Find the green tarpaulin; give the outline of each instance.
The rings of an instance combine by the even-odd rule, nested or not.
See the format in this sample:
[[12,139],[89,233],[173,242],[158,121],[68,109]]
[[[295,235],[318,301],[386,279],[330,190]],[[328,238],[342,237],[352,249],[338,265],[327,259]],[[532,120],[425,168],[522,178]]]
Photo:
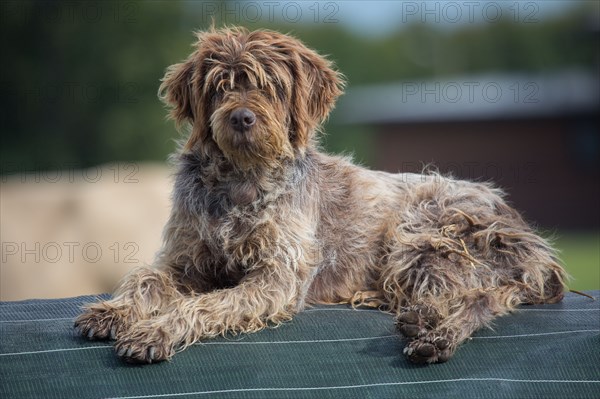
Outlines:
[[[90,297],[0,303],[0,398],[149,398],[172,397],[231,398],[490,398],[600,398],[600,302],[569,293],[561,304],[524,307],[517,313],[498,319],[493,330],[480,330],[448,363],[430,366],[415,366],[401,355],[404,344],[395,333],[392,316],[375,310],[354,310],[346,306],[321,306],[308,309],[283,326],[253,334],[217,339],[198,344],[175,356],[171,362],[140,366],[125,364],[117,358],[110,343],[86,341],[74,335],[71,324],[81,305],[94,299]],[[597,298],[600,292],[589,292]]]

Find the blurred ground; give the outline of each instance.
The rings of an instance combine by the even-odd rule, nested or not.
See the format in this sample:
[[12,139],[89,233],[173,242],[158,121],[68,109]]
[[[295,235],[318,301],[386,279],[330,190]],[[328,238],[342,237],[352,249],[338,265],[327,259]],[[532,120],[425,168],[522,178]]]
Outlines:
[[[54,298],[110,292],[122,276],[133,267],[151,263],[160,245],[161,231],[168,217],[171,181],[169,168],[163,164],[145,163],[119,163],[83,170],[72,170],[5,176],[0,184],[0,200],[2,255],[0,271],[0,301],[33,298]],[[570,274],[574,277],[570,288],[585,290],[600,288],[600,234],[596,232],[556,232],[557,244]]]
[[54,298],[106,292],[112,290],[119,279],[132,267],[151,263],[160,243],[161,231],[168,217],[170,185],[169,170],[164,164],[140,163],[106,164],[97,168],[5,176],[0,184],[0,200],[2,255],[0,273],[0,300],[13,300],[31,298]]

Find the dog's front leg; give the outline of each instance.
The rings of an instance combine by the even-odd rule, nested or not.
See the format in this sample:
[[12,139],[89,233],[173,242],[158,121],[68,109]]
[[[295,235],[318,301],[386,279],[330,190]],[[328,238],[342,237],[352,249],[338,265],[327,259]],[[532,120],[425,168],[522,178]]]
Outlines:
[[135,269],[122,279],[118,288],[111,299],[88,304],[84,308],[84,312],[76,318],[74,324],[75,328],[80,334],[89,339],[115,339],[130,328],[130,326],[140,320],[147,319],[164,308],[176,297],[182,295],[177,291],[172,272],[146,267],[140,267]]
[[185,296],[173,301],[168,309],[160,315],[149,320],[141,320],[131,326],[127,332],[118,338],[115,348],[118,355],[131,362],[151,363],[168,359],[173,356],[176,350],[181,350],[203,338],[213,337],[231,332],[255,332],[271,324],[275,325],[291,318],[296,309],[300,280],[295,272],[279,265],[271,264],[264,266],[248,275],[237,286],[195,296]]

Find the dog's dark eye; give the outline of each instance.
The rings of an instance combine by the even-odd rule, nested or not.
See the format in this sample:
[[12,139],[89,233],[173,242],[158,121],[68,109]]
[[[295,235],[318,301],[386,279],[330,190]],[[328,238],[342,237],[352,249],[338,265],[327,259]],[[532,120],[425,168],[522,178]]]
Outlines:
[[223,95],[222,91],[214,91],[210,99],[211,104],[215,105],[217,103],[221,100]]

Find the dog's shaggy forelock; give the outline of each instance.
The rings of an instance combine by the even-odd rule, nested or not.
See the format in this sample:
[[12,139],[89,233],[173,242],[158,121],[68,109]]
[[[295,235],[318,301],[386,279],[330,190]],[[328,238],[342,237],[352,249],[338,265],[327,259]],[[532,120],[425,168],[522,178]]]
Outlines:
[[[396,315],[398,331],[409,341],[404,352],[415,363],[445,362],[473,332],[523,303],[547,303],[561,300],[566,276],[552,248],[506,202],[501,191],[487,184],[456,180],[436,174],[390,174],[361,168],[346,158],[330,156],[319,151],[315,135],[343,89],[343,79],[330,62],[291,37],[270,31],[250,32],[240,27],[199,32],[193,53],[186,60],[167,69],[159,93],[177,124],[190,126],[189,137],[172,157],[176,170],[172,210],[154,268],[138,268],[125,278],[111,300],[91,305],[76,321],[77,329],[90,338],[115,338],[117,354],[129,361],[148,362],[163,360],[199,340],[229,333],[252,332],[290,319],[308,304],[342,302],[383,308]],[[249,109],[257,119],[245,130],[235,129],[230,116],[238,109]]]

